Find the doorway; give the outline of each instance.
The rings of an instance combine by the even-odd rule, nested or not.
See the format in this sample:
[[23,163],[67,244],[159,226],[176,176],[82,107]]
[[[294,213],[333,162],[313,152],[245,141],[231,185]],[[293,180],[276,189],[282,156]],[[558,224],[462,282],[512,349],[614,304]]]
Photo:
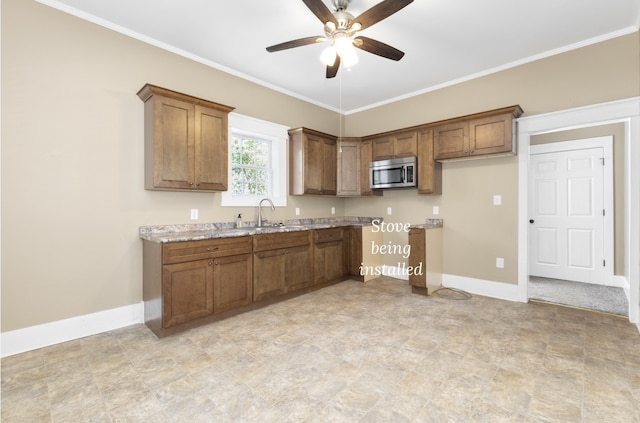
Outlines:
[[621,175],[616,170],[616,181],[623,181],[623,186],[616,182],[616,205],[619,201],[623,206],[616,208],[616,252],[621,247],[616,256],[615,280],[618,286],[624,287],[628,303],[629,321],[638,325],[640,314],[640,145],[634,141],[640,138],[640,97],[621,100],[521,118],[518,121],[519,180],[518,245],[518,301],[527,302],[529,281],[529,233],[530,229],[528,200],[529,176],[529,151],[532,137],[544,136],[572,130],[585,130],[611,124],[620,124],[623,128],[621,140],[616,142],[617,154],[621,154]]

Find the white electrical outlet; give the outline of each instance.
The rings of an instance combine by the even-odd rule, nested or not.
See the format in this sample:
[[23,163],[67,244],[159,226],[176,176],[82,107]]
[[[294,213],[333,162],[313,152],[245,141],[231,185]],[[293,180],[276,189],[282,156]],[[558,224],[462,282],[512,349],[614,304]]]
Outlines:
[[198,215],[199,213],[198,209],[191,209],[190,212],[191,220],[196,220],[198,219]]
[[387,215],[392,215],[392,209],[391,207],[387,207]]
[[497,259],[496,257],[496,267],[499,268],[504,268],[504,258],[502,258],[498,257]]
[[295,210],[295,215],[298,216],[300,215],[300,208],[296,207]]
[[439,207],[437,206],[433,206],[433,215],[439,215]]
[[502,203],[502,199],[501,195],[494,195],[493,198],[493,204],[496,205],[501,205]]
[[335,207],[331,207],[331,214],[334,215],[335,213]]

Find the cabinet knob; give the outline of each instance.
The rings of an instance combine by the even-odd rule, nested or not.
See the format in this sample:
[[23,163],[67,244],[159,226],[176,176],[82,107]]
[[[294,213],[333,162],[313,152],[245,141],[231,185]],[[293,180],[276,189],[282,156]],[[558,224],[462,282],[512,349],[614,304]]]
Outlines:
[[211,262],[209,262],[208,265],[211,266],[214,264]]
[[217,262],[213,263],[217,266],[220,264]]
[[533,223],[535,222],[534,219],[530,219],[529,222],[530,223],[534,224]]

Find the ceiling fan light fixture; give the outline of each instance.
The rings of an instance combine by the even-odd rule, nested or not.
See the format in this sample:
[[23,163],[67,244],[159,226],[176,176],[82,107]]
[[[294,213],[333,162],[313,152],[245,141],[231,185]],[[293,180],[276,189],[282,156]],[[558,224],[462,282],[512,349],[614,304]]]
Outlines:
[[358,56],[353,45],[353,39],[346,36],[336,37],[334,41],[334,45],[336,53],[340,56],[341,62],[347,68],[352,66],[358,63]]
[[333,66],[336,60],[337,54],[335,48],[332,46],[327,46],[329,47],[325,48],[320,57],[320,60],[327,66]]

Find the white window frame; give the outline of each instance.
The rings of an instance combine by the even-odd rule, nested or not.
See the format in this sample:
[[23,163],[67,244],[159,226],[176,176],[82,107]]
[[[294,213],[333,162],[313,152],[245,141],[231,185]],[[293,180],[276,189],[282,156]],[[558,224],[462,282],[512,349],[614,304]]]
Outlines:
[[[287,207],[287,201],[288,159],[287,161],[288,127],[235,113],[229,113],[229,129],[228,140],[232,140],[234,134],[264,140],[271,142],[271,161],[272,167],[271,192],[268,196],[273,202],[276,207]],[[227,207],[252,207],[257,206],[259,202],[264,196],[233,195],[232,190],[221,192],[221,205]],[[228,180],[231,185],[232,177],[231,149],[229,149],[228,160]]]

